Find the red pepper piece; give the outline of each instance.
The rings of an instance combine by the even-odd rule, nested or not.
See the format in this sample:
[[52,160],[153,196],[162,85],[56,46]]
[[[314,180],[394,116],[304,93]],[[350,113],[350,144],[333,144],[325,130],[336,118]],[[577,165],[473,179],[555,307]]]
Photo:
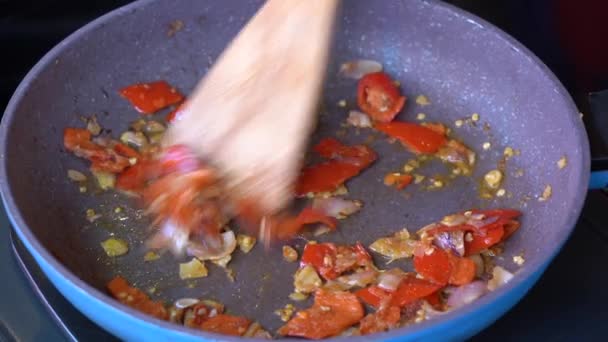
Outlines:
[[215,316],[210,318],[209,318],[201,323],[199,327],[202,330],[216,333],[225,335],[240,336],[244,334],[251,323],[249,319],[242,317],[235,316],[223,314],[219,314]]
[[305,310],[299,312],[285,325],[278,330],[279,334],[287,336],[295,336],[313,339],[319,339],[338,335],[349,327],[359,322],[364,317],[364,310],[361,304],[355,295],[349,292],[318,290],[315,294],[315,300],[313,306]]
[[401,283],[393,295],[390,301],[390,305],[393,306],[403,307],[418,300],[426,297],[436,292],[441,289],[444,285],[436,284],[424,279],[419,279],[413,276],[407,276]]
[[406,97],[402,96],[398,88],[390,77],[386,73],[380,72],[367,74],[359,80],[357,92],[357,103],[361,110],[369,115],[374,121],[381,122],[391,122],[397,114],[401,111],[404,106],[406,101]]
[[415,153],[432,154],[438,151],[447,141],[446,137],[429,128],[417,124],[404,122],[396,122],[384,123],[377,123],[374,127],[378,130],[400,141],[402,144]]
[[120,90],[120,94],[125,98],[131,102],[135,109],[144,114],[152,114],[168,106],[182,102],[184,97],[180,92],[163,80],[147,83],[138,83],[125,87]]

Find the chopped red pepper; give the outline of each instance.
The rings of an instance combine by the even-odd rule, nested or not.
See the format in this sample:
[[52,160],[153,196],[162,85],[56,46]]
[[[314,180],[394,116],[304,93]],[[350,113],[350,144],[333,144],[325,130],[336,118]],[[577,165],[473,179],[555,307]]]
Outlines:
[[124,278],[117,276],[110,281],[107,285],[109,292],[122,303],[144,313],[148,314],[159,319],[165,320],[169,317],[167,311],[162,303],[153,301],[143,292],[136,288],[130,286]]
[[408,174],[389,173],[385,176],[384,180],[384,184],[388,186],[394,186],[399,190],[401,190],[408,186],[412,182],[413,178],[414,177]]
[[368,74],[361,78],[358,84],[357,95],[357,102],[362,111],[368,114],[374,121],[381,122],[391,122],[397,114],[401,111],[404,106],[406,101],[406,97],[402,96],[398,88],[390,77],[386,73],[380,72],[376,72]]
[[376,153],[367,146],[361,145],[347,146],[332,138],[324,139],[318,144],[314,148],[320,155],[331,160],[307,167],[303,169],[296,185],[296,196],[304,196],[309,193],[332,192],[334,191],[347,180],[357,175],[364,169],[370,165],[377,157]]
[[251,322],[248,318],[241,317],[223,314],[219,314],[215,316],[210,318],[209,318],[201,323],[199,327],[202,330],[216,333],[220,334],[236,336],[242,336],[247,330]]
[[353,269],[360,266],[365,266],[369,265],[371,261],[371,256],[359,242],[354,246],[337,246],[332,243],[310,243],[305,246],[301,259],[300,266],[310,265],[314,267],[321,276],[329,280],[337,278],[342,273]]
[[300,266],[311,265],[326,279],[335,279],[339,275],[335,269],[336,247],[333,243],[324,243],[310,244],[310,243],[305,246],[301,259]]
[[449,284],[458,286],[467,284],[473,281],[475,277],[476,273],[476,266],[475,262],[468,258],[464,258],[458,257],[448,253],[450,256],[451,271],[449,281],[448,279]]
[[299,312],[286,324],[278,330],[279,334],[287,336],[295,336],[313,339],[319,339],[338,335],[349,327],[359,322],[364,317],[364,310],[361,304],[355,295],[349,292],[339,291],[329,291],[320,289],[316,292],[313,306],[305,310]]
[[473,261],[467,258],[463,258],[453,255],[449,252],[433,246],[433,252],[429,254],[425,253],[414,256],[414,266],[417,272],[425,278],[435,283],[442,285],[452,284],[453,285],[463,285],[469,283],[474,279],[476,271],[475,264]]
[[428,254],[426,251],[421,255],[414,255],[414,266],[416,271],[426,279],[435,283],[443,285],[447,284],[450,277],[451,271],[450,257],[449,253],[439,248],[431,247],[432,253]]
[[439,290],[438,292],[435,292],[430,295],[423,298],[426,301],[434,308],[438,310],[441,310],[442,308],[442,303],[441,298]]
[[369,314],[360,321],[359,330],[362,335],[365,335],[380,332],[386,331],[395,327],[396,327],[400,320],[401,316],[401,312],[400,308],[393,306],[389,306],[391,307],[382,308],[373,314]]
[[470,232],[472,239],[469,240],[465,239],[465,255],[473,255],[478,253],[498,243],[503,239],[504,233],[504,228],[501,226],[495,226],[495,227],[488,229],[487,228],[480,232]]
[[380,308],[381,304],[388,302],[389,298],[391,297],[391,293],[383,289],[378,286],[369,286],[369,287],[358,290],[354,294],[365,303],[375,308]]
[[446,137],[429,128],[417,124],[404,122],[396,122],[384,123],[377,123],[374,127],[378,130],[394,138],[399,140],[402,144],[415,153],[432,154],[438,151],[447,141]]
[[417,278],[413,276],[407,276],[401,283],[393,295],[390,301],[390,305],[394,306],[403,307],[418,300],[426,297],[436,292],[441,289],[443,285],[433,283],[427,280]]
[[86,158],[92,162],[91,166],[91,170],[96,171],[101,171],[113,173],[117,173],[121,172],[126,168],[131,165],[128,159],[135,155],[140,156],[137,152],[127,146],[112,140],[109,141],[108,146],[102,146],[93,142],[91,133],[87,129],[69,128],[64,129],[64,145],[66,149],[72,152],[79,157]]
[[140,112],[144,114],[152,114],[168,106],[182,102],[184,97],[180,92],[170,85],[165,81],[161,80],[156,82],[134,84],[123,88],[120,90],[120,94],[125,98],[130,101],[133,106]]

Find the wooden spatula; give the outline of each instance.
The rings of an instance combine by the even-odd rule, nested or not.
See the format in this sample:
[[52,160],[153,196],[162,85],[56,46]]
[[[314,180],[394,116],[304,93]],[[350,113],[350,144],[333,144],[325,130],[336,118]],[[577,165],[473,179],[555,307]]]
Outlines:
[[325,72],[333,22],[338,0],[268,0],[226,49],[189,98],[184,113],[168,130],[163,144],[167,146],[182,144],[188,146],[201,157],[210,161],[225,175],[228,187],[233,196],[255,200],[259,210],[268,213],[276,212],[288,203],[292,195],[293,184],[298,174],[307,140],[316,119],[315,110]]

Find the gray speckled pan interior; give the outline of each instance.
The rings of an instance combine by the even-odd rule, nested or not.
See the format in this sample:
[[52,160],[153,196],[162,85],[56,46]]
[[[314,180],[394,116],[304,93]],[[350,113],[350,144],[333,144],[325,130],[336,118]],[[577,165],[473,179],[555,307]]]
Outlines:
[[[337,67],[346,60],[366,58],[382,61],[386,71],[400,81],[409,101],[399,119],[414,121],[417,113],[426,113],[426,121],[443,121],[451,126],[455,135],[478,152],[479,161],[473,178],[459,178],[446,189],[429,192],[414,184],[401,193],[382,185],[383,174],[400,168],[412,155],[396,144],[390,146],[385,139],[377,139],[370,145],[381,154],[378,163],[348,184],[350,198],[364,200],[364,211],[342,222],[337,233],[326,235],[321,240],[367,244],[404,226],[414,230],[455,211],[476,207],[514,207],[523,210],[522,228],[508,243],[499,263],[518,274],[513,284],[540,272],[569,235],[584,200],[589,164],[587,139],[575,106],[553,75],[524,48],[484,22],[435,1],[348,1],[340,13],[316,138],[336,134],[349,109],[355,106],[356,82],[337,77]],[[112,210],[117,206],[133,207],[132,202],[114,193],[82,194],[66,176],[67,169],[86,170],[87,164],[62,150],[62,129],[67,126],[83,126],[78,116],[96,114],[102,126],[121,133],[139,114],[116,92],[120,88],[135,82],[165,79],[187,94],[225,46],[255,10],[261,1],[158,0],[141,2],[88,28],[88,32],[67,40],[40,64],[16,93],[2,122],[2,192],[10,212],[25,224],[16,228],[51,254],[44,253],[52,263],[58,262],[88,285],[103,292],[105,282],[118,273],[142,289],[156,288],[153,297],[170,301],[182,297],[206,297],[223,301],[231,312],[255,318],[272,331],[282,324],[272,311],[287,304],[296,265],[283,262],[278,248],[266,254],[259,245],[248,256],[236,251],[232,264],[237,280],[231,284],[222,270],[210,265],[210,277],[186,282],[178,278],[177,260],[167,254],[157,261],[144,263],[142,240],[147,235],[146,220],[137,219],[134,208],[117,215]],[[477,181],[484,172],[494,169],[506,145],[522,152],[507,162],[506,196],[494,201],[481,201],[477,194]],[[113,259],[106,257],[98,243],[112,235],[129,240],[131,249],[127,256]],[[353,143],[367,141],[371,131],[348,129],[343,140]],[[454,128],[454,120],[468,117],[479,112],[479,124]],[[85,209],[93,208],[104,217],[92,225],[85,218]],[[508,286],[472,305],[485,305],[513,288]],[[178,18],[184,23],[183,29],[171,37],[167,35],[170,23]],[[524,250],[526,262],[519,271],[510,258]],[[552,197],[544,203],[536,200],[547,184],[552,186]],[[421,108],[413,99],[420,94],[426,95],[432,104]],[[420,170],[425,175],[443,172],[439,164]],[[565,155],[569,165],[560,171],[555,163]],[[340,99],[347,99],[347,109],[336,106]],[[484,152],[480,146],[489,141],[493,148]],[[524,170],[523,175],[515,177],[518,169]],[[454,318],[450,314],[437,321]],[[492,129],[483,131],[485,123]]]

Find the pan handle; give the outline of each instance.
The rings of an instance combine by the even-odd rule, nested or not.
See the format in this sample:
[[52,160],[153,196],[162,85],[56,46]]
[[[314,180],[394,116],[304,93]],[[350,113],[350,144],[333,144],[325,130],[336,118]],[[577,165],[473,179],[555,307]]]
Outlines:
[[591,172],[591,175],[589,183],[589,190],[603,189],[608,188],[608,170],[604,170],[606,171],[597,171]]

